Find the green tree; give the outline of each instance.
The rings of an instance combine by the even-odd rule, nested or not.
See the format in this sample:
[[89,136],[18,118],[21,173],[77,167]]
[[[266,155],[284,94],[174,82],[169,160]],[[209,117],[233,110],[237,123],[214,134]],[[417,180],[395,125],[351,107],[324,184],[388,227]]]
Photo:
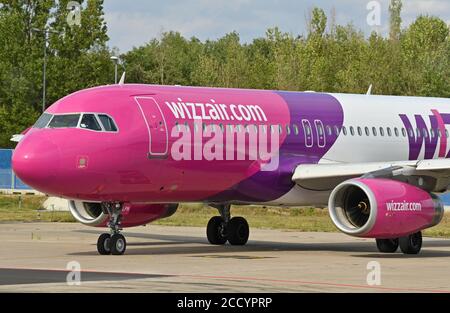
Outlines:
[[391,0],[390,7],[389,5],[390,21],[390,39],[393,41],[398,41],[400,37],[401,29],[402,17],[401,19],[402,1],[400,0]]
[[68,25],[67,20],[68,14],[70,13],[67,7],[69,0],[60,0],[57,4],[53,17],[53,21],[50,26],[53,31],[58,32],[50,35],[48,82],[48,103],[51,103],[68,94],[81,89],[113,82],[113,65],[110,59],[111,53],[107,46],[108,37],[106,24],[104,20],[103,4],[103,0],[94,0],[82,1],[81,18],[81,25]]
[[19,134],[29,127],[34,124],[39,115],[39,114],[33,107],[29,105],[18,104],[14,104],[10,106],[0,106],[0,147],[5,148],[14,148],[15,145],[16,144],[10,141],[11,137],[15,134]]
[[408,95],[437,96],[449,96],[449,72],[448,68],[449,62],[448,45],[449,29],[445,22],[438,18],[426,16],[421,16],[407,29],[401,39],[402,50],[403,54],[403,71],[405,72],[406,82],[404,93]]
[[42,88],[42,51],[44,43],[41,37],[31,32],[35,28],[44,28],[49,17],[51,9],[55,2],[51,0],[17,0],[13,1],[1,1],[0,14],[0,103],[7,105],[12,105],[13,103],[32,106],[38,108],[40,101],[40,91]]

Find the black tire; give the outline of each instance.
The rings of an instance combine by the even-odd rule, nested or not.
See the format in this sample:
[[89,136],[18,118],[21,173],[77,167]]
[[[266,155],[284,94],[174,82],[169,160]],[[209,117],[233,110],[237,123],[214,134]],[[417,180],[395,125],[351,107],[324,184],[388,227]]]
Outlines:
[[418,254],[421,250],[423,240],[422,238],[422,234],[421,232],[417,232],[406,237],[403,237],[399,239],[400,248],[401,250],[404,254],[413,255]]
[[227,239],[224,220],[220,216],[216,216],[216,217],[211,218],[207,226],[207,238],[211,245],[224,245],[227,241]]
[[124,236],[120,234],[114,234],[111,238],[110,244],[111,250],[111,254],[114,255],[122,255],[125,253],[126,249],[126,241]]
[[101,235],[100,235],[97,242],[97,249],[99,254],[102,255],[110,255],[111,253],[111,248],[110,241],[111,243],[111,238],[110,234],[105,233]]
[[378,250],[383,253],[394,253],[398,250],[399,244],[399,239],[376,239],[376,242]]
[[248,241],[250,232],[248,223],[245,218],[241,217],[235,217],[230,220],[228,227],[228,240],[231,245],[241,246],[245,245]]

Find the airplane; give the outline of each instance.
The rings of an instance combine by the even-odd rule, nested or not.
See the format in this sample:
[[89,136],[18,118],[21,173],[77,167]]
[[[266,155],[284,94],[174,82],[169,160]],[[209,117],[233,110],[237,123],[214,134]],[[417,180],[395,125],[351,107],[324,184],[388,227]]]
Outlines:
[[443,204],[435,194],[447,191],[450,180],[449,141],[450,99],[433,98],[342,94],[129,84],[121,83],[117,85],[101,86],[76,92],[61,99],[47,109],[33,127],[16,139],[19,143],[13,154],[13,170],[23,182],[41,192],[70,200],[70,210],[76,220],[85,225],[110,229],[98,238],[97,249],[100,255],[123,255],[126,250],[126,239],[122,233],[123,229],[147,224],[175,214],[180,203],[204,203],[218,210],[219,215],[211,218],[207,226],[207,240],[214,245],[246,245],[250,234],[249,224],[244,218],[231,216],[231,205],[268,205],[288,207],[307,206],[327,207],[334,225],[342,232],[351,236],[375,239],[378,250],[383,253],[393,253],[400,249],[405,254],[418,254],[422,247],[422,230],[438,225],[444,214]]

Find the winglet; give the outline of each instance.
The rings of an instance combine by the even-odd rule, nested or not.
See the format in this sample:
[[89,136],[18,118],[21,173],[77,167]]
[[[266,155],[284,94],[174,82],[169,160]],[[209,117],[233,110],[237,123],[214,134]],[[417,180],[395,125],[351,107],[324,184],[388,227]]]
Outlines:
[[372,94],[372,90],[373,86],[372,83],[369,87],[368,91],[367,91],[366,95],[371,95]]
[[121,77],[120,82],[119,80],[119,85],[121,86],[125,84],[126,72],[124,72]]

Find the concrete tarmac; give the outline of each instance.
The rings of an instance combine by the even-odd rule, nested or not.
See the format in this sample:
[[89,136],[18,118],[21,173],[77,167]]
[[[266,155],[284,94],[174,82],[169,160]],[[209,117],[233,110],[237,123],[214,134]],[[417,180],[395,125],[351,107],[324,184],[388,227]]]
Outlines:
[[[212,246],[207,243],[204,228],[148,226],[124,231],[128,244],[126,256],[99,256],[96,251],[96,239],[102,231],[77,224],[23,223],[0,224],[0,292],[193,292],[197,293],[258,292],[450,292],[450,240],[425,238],[422,253],[417,256],[406,256],[400,253],[382,254],[377,251],[374,240],[353,238],[337,233],[306,233],[251,229],[251,239],[246,247]],[[377,276],[372,274],[379,264],[380,268],[380,285],[374,285]],[[70,272],[79,264],[82,273]],[[73,285],[80,278],[81,285]]]

